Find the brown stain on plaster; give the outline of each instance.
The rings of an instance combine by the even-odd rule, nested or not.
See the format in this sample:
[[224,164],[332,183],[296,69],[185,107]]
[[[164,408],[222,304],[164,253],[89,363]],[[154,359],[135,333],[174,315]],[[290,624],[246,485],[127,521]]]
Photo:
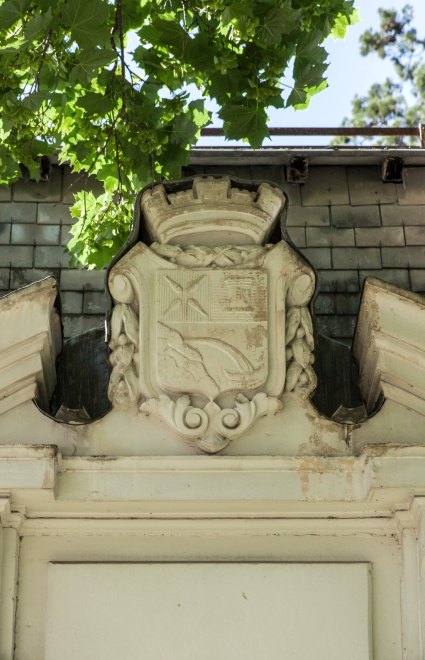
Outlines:
[[310,439],[310,443],[315,447],[319,454],[326,456],[337,456],[339,452],[333,447],[329,444],[320,438],[320,433],[316,432],[311,435]]
[[353,482],[353,472],[354,462],[349,462],[347,468],[345,471],[346,488],[346,492],[349,497],[350,496],[352,492]]
[[248,327],[244,329],[245,336],[246,340],[246,344],[248,349],[255,348],[260,348],[263,346],[263,342],[265,333],[265,329],[261,326],[257,326],[253,328]]
[[347,494],[350,494],[352,490],[353,474],[353,469],[355,465],[355,460],[347,461],[345,456],[344,464],[340,466],[328,462],[325,457],[308,456],[301,460],[298,472],[303,496],[307,499],[310,487],[310,475],[323,475],[326,473],[336,476],[343,475],[346,481],[347,487]]
[[42,485],[42,489],[50,489],[54,488],[55,484],[55,471],[54,467],[50,467],[45,471]]
[[300,471],[299,473],[301,489],[302,493],[305,498],[307,498],[307,494],[309,489],[309,476],[308,472]]
[[[391,443],[374,443],[362,448],[361,454],[365,454],[367,460],[377,457],[385,456],[386,453],[388,453],[388,450],[396,448],[398,449],[401,447],[397,444]],[[413,445],[404,445],[403,447],[415,446]]]
[[100,463],[105,462],[116,461],[119,457],[115,455],[108,455],[102,454],[104,455],[90,455],[86,457],[87,460],[91,462],[98,462]]
[[322,458],[311,456],[305,458],[301,460],[300,465],[298,472],[300,480],[301,490],[304,497],[307,498],[310,484],[310,474],[323,474],[324,470],[323,462]]
[[[313,451],[322,456],[345,456],[346,454],[342,449],[341,443],[344,447],[348,444],[347,439],[346,425],[340,423],[322,416],[314,409],[312,410],[311,405],[304,405],[304,412],[311,425],[315,430],[311,433],[307,442],[300,445],[300,451],[305,453]],[[335,441],[338,446],[334,446],[322,439],[328,433],[333,435],[337,434]]]

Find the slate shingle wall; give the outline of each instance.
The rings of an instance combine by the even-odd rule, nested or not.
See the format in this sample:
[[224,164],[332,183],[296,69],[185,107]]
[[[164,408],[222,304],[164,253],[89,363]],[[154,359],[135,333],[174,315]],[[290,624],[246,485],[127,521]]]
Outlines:
[[72,175],[67,167],[54,167],[49,181],[37,183],[21,181],[10,188],[0,187],[0,296],[11,290],[24,286],[52,274],[57,280],[61,290],[62,316],[65,335],[68,337],[103,324],[106,305],[104,291],[104,272],[69,270],[69,257],[64,248],[70,237],[69,230],[72,220],[69,210],[73,192],[84,188],[96,190],[97,183],[82,176]]
[[[318,287],[314,307],[319,331],[348,342],[353,335],[363,279],[370,274],[402,287],[425,294],[425,167],[405,167],[403,184],[382,183],[379,166],[311,166],[306,184],[290,184],[286,182],[284,166],[257,165],[236,167],[190,166],[182,174],[228,174],[250,180],[268,179],[281,185],[287,191],[290,201],[287,223],[287,230],[293,242],[315,267],[318,273]],[[84,188],[96,189],[96,183],[69,172],[68,168],[55,167],[50,181],[45,183],[19,182],[11,188],[0,187],[0,295],[50,274],[56,277],[60,285],[65,335],[71,336],[103,323],[106,300],[103,292],[104,272],[71,270],[64,246],[69,239],[69,227],[72,221],[69,212],[73,191]]]
[[[306,184],[292,184],[286,182],[284,166],[228,167],[228,173],[236,177],[256,180],[267,179],[281,185],[289,195],[290,205],[287,220],[288,233],[294,243],[315,267],[318,275],[317,295],[314,302],[317,328],[326,335],[349,342],[354,332],[362,285],[366,276],[374,276],[406,289],[425,294],[425,167],[405,167],[403,184],[383,183],[379,166],[311,166]],[[186,174],[217,174],[218,167],[191,167],[186,169]]]

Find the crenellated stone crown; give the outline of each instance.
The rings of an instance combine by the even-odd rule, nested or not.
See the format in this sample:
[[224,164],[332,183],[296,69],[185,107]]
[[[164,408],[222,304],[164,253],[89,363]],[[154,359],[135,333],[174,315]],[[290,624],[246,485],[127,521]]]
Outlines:
[[225,245],[263,244],[270,235],[279,215],[285,207],[286,199],[281,190],[267,183],[261,183],[255,192],[234,186],[229,177],[211,177],[196,177],[191,188],[174,193],[167,193],[163,185],[159,184],[148,190],[142,195],[141,205],[150,239],[163,243],[185,245]]

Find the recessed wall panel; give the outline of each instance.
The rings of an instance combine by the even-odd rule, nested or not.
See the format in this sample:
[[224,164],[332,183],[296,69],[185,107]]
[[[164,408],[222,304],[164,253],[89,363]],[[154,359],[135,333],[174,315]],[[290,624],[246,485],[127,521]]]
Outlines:
[[174,563],[94,564],[49,564],[46,636],[46,660],[188,660],[305,660],[310,657],[319,660],[365,660],[371,657],[370,643],[369,580],[368,564],[280,563]]

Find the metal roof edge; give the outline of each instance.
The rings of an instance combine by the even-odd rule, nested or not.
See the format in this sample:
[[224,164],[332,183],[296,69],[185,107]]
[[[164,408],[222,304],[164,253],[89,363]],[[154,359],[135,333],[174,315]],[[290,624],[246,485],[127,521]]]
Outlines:
[[310,166],[321,165],[353,165],[358,166],[381,165],[385,159],[389,157],[402,159],[405,166],[425,166],[425,149],[420,148],[390,147],[310,147],[303,146],[283,147],[264,147],[257,149],[252,149],[248,147],[194,147],[190,152],[190,165],[246,165],[287,165],[293,158],[307,158]]

